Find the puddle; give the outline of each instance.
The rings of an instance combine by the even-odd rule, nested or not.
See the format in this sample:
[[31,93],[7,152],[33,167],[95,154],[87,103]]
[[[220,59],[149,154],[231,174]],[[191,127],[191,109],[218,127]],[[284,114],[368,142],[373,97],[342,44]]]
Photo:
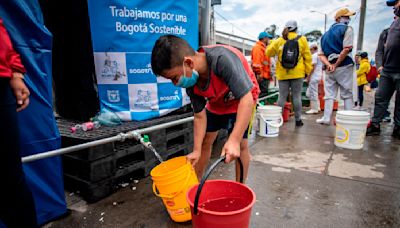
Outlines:
[[314,172],[319,173],[323,173],[325,169],[327,163],[330,156],[330,152],[324,153],[318,151],[306,150],[302,150],[304,151],[293,153],[294,152],[288,153],[273,154],[263,155],[254,155],[253,158],[254,161],[258,161],[267,164],[269,164],[286,168],[292,168],[300,170]]
[[368,178],[384,178],[384,173],[376,169],[387,167],[384,164],[378,163],[371,165],[366,165],[348,161],[345,161],[348,159],[342,154],[335,154],[328,170],[328,175],[333,176],[352,179],[355,177]]

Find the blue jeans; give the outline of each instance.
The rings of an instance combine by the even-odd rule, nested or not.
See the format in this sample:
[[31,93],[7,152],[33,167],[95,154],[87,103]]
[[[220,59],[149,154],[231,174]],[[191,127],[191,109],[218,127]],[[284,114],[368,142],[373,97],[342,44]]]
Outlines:
[[302,104],[301,95],[303,83],[304,78],[300,78],[298,79],[280,80],[279,83],[279,91],[278,106],[284,108],[286,101],[290,91],[291,91],[293,104],[295,115],[296,122],[297,121],[301,120]]
[[374,114],[372,119],[372,123],[379,124],[382,120],[386,113],[392,96],[395,91],[396,93],[395,107],[394,114],[394,121],[395,125],[400,126],[400,72],[396,73],[388,73],[384,71],[381,74],[378,88],[375,95],[375,101]]

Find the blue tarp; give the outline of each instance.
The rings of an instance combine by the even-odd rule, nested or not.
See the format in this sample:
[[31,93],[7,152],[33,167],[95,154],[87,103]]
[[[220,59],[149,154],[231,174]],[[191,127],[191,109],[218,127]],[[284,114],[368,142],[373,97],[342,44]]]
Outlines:
[[[42,14],[38,0],[13,0],[11,1],[2,1],[0,5],[0,15],[3,19],[12,41],[15,49],[21,56],[22,61],[27,70],[26,78],[26,82],[31,93],[30,100],[30,104],[27,109],[19,113],[20,133],[22,156],[26,156],[60,148],[61,144],[60,137],[53,113],[52,102],[52,73],[51,60],[52,34],[45,28]],[[61,159],[60,157],[56,157],[25,164],[23,166],[28,184],[32,191],[36,205],[39,225],[45,223],[66,213],[67,211],[64,193]]]

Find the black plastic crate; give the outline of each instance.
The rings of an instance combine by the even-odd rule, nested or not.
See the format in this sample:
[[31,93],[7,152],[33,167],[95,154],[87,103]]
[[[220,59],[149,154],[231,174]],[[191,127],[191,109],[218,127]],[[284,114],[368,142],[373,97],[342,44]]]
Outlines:
[[[70,153],[69,152],[68,156],[83,160],[91,161],[95,160],[109,156],[113,154],[115,150],[114,149],[115,146],[114,143],[106,143],[108,144],[104,144],[84,149],[76,152]],[[80,144],[86,143],[89,141],[76,138],[74,138],[62,137],[62,145],[63,149],[65,147],[72,146]]]
[[68,155],[64,155],[62,159],[63,163],[64,174],[75,176],[88,181],[94,182],[114,176],[116,171],[116,160],[114,156],[110,156],[93,161],[87,161],[75,158]]
[[114,178],[110,178],[96,182],[90,182],[68,174],[64,174],[64,184],[65,188],[72,192],[76,192],[85,199],[88,203],[93,203],[106,197],[115,191],[116,187],[116,183]]

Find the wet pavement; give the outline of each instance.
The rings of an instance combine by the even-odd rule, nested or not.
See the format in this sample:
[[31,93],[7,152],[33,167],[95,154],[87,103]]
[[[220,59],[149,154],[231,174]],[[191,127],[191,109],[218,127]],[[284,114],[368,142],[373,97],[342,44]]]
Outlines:
[[[400,227],[400,140],[394,140],[391,136],[392,124],[382,124],[383,134],[377,137],[367,137],[363,150],[348,150],[339,148],[334,145],[335,127],[318,125],[314,121],[321,115],[304,116],[305,126],[296,129],[293,118],[282,127],[278,138],[262,138],[253,134],[250,149],[253,156],[247,182],[248,186],[256,192],[257,200],[252,212],[251,227]],[[180,224],[171,221],[160,199],[155,196],[152,191],[150,177],[120,189],[112,195],[94,204],[88,204],[75,195],[67,193],[68,204],[71,211],[70,215],[46,225],[45,228],[112,227],[191,227],[191,223]],[[233,179],[233,165],[220,165],[212,174],[211,179]],[[213,160],[218,157],[222,142],[214,147]]]

